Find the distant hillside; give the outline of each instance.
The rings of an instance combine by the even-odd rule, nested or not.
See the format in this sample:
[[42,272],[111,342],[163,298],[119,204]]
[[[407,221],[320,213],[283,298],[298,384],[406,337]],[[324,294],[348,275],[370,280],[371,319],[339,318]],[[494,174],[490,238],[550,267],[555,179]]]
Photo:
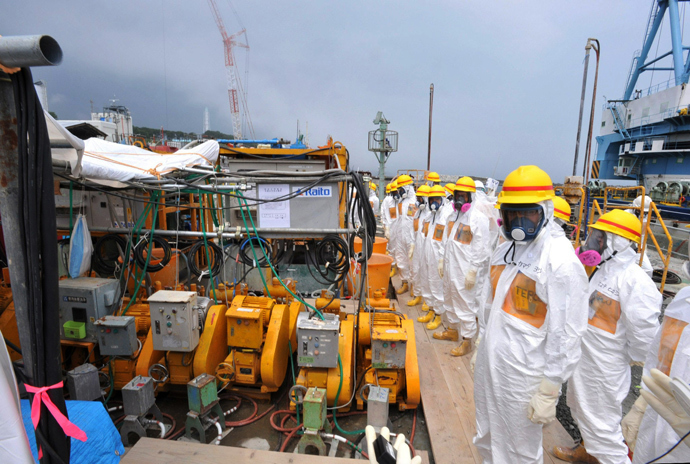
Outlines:
[[[160,129],[136,126],[134,126],[133,129],[135,135],[140,135],[148,139],[154,139],[152,138],[160,139]],[[190,132],[165,130],[165,134],[168,139],[198,139],[198,134],[194,132]],[[233,139],[232,135],[221,133],[223,132],[209,130],[204,135],[205,137],[215,139]]]

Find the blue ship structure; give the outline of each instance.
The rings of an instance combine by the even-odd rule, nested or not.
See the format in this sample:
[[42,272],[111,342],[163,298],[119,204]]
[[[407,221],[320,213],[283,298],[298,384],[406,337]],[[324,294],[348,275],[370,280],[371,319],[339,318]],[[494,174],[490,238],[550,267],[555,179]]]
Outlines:
[[[679,5],[684,0],[653,0],[641,50],[634,53],[623,96],[620,100],[610,100],[605,104],[597,144],[596,157],[591,170],[593,179],[589,185],[595,194],[606,184],[598,179],[617,180],[633,180],[645,187],[645,191],[657,204],[663,216],[673,219],[690,222],[690,89],[688,83],[690,72],[690,47],[684,46]],[[662,28],[662,22],[666,16],[671,36],[671,50],[650,58],[649,53]],[[644,72],[671,72],[671,79],[642,90],[638,89],[639,78]]]

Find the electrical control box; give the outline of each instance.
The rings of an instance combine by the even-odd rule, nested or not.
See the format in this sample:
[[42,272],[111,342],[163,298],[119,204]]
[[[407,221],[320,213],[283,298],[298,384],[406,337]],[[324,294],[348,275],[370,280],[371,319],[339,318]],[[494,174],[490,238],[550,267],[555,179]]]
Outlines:
[[404,328],[398,327],[384,326],[386,327],[374,327],[372,335],[372,341],[371,345],[372,353],[372,366],[377,369],[401,369],[405,367],[407,340],[407,334]]
[[301,367],[334,368],[338,366],[339,331],[340,325],[338,314],[324,313],[324,321],[317,317],[309,318],[308,312],[300,312],[296,323],[298,364]]
[[154,350],[182,352],[189,352],[195,349],[199,341],[199,307],[197,303],[197,296],[196,292],[160,290],[148,298]]
[[203,414],[212,408],[218,401],[216,381],[215,377],[206,373],[203,373],[187,383],[188,403],[189,409],[199,414]]
[[270,317],[271,311],[275,303],[273,299],[259,298],[245,298],[240,306],[234,304],[226,311],[227,325],[227,342],[229,347],[257,350],[262,347],[263,341],[264,326],[268,324]]
[[152,378],[138,375],[122,388],[122,398],[124,409],[124,413],[127,415],[141,416],[146,414],[155,403],[154,388],[154,383]]
[[106,316],[95,321],[96,330],[100,352],[102,355],[111,356],[131,356],[137,351],[138,345],[136,330],[135,318],[131,316]]
[[76,279],[68,279],[59,281],[59,295],[60,303],[59,310],[61,334],[61,338],[67,340],[78,340],[88,342],[97,342],[96,328],[94,324],[96,320],[113,313],[119,302],[118,299],[120,291],[119,281],[115,279],[106,279],[86,277],[81,277]]
[[79,401],[92,401],[101,398],[102,394],[100,386],[98,370],[93,364],[83,364],[70,371],[67,372],[67,385],[70,396],[70,400]]
[[390,391],[388,388],[371,385],[369,389],[367,400],[367,425],[371,425],[379,434],[381,427],[388,426],[389,402],[389,397]]

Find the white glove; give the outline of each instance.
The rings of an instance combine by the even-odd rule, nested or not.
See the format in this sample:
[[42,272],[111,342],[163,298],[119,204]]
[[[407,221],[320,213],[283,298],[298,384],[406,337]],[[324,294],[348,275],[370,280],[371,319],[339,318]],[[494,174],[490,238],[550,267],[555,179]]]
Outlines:
[[628,446],[633,453],[634,451],[637,437],[640,425],[647,406],[647,402],[642,395],[635,402],[629,412],[626,414],[621,423],[623,436]]
[[475,269],[470,269],[465,276],[465,290],[470,290],[475,286],[476,282],[476,278],[477,270]]
[[442,258],[440,258],[438,262],[438,272],[440,277],[443,278],[444,274],[443,267],[444,263],[444,259]]
[[387,240],[390,240],[390,230],[388,226],[385,226],[384,229],[384,235]]
[[527,418],[535,424],[547,424],[553,421],[556,417],[556,406],[559,397],[560,385],[554,383],[547,379],[543,379],[538,390],[529,402],[527,414]]
[[474,351],[470,360],[470,368],[473,375],[474,373],[477,356],[478,351],[478,347],[481,341],[481,336],[478,336],[475,342],[475,344]]
[[414,251],[415,247],[415,244],[413,243],[411,243],[408,250],[408,259],[412,260]]
[[634,366],[644,367],[645,363],[644,361],[637,361],[631,360],[629,364],[631,367]]
[[[409,447],[405,441],[405,436],[402,434],[397,434],[393,447],[396,452],[396,464],[422,464],[421,456],[416,456],[413,460],[411,457],[411,452]],[[374,429],[371,425],[367,425],[365,431],[367,443],[367,447],[370,464],[378,464],[378,463],[374,449],[374,443],[376,439],[376,433]],[[390,430],[386,427],[382,427],[380,434],[390,443]]]
[[[681,438],[690,431],[690,417],[678,402],[673,395],[670,386],[671,378],[656,369],[651,369],[651,377],[643,375],[642,380],[651,392],[645,390],[641,390],[641,394],[647,402],[674,430]],[[690,447],[690,437],[684,440],[685,445]]]

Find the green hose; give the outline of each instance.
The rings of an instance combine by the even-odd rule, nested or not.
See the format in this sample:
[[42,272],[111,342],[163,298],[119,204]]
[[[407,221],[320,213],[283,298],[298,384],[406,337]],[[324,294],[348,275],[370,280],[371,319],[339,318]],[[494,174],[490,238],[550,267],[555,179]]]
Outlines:
[[[340,377],[340,381],[338,389],[335,397],[334,404],[337,408],[338,401],[342,386],[343,382],[343,371],[341,359],[340,355],[338,355],[338,364]],[[357,435],[365,432],[365,430],[357,430],[350,432],[343,430],[338,423],[336,415],[337,411],[336,409],[333,409],[333,415],[334,423],[338,431],[344,434],[353,435]]]

